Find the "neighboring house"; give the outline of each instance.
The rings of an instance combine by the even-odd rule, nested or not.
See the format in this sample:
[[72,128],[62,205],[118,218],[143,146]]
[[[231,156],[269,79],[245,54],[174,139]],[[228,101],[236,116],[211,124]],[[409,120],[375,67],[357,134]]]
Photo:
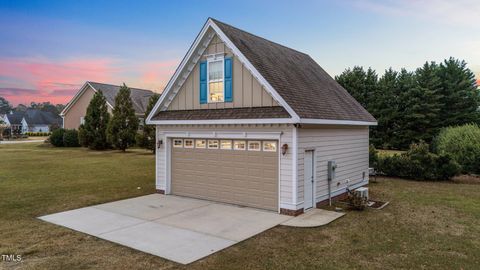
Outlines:
[[11,130],[10,131],[10,135],[19,134],[23,134],[22,123],[23,116],[25,112],[15,112],[11,111],[10,113],[5,115],[4,120],[6,124],[7,129]]
[[[80,89],[60,114],[63,118],[63,125],[65,129],[76,129],[83,123],[87,108],[93,96],[97,91],[101,91],[105,97],[107,102],[108,110],[111,113],[115,104],[115,98],[119,91],[121,86],[99,83],[87,81]],[[130,88],[131,92],[131,97],[135,113],[143,124],[143,118],[150,98],[154,93],[153,91],[142,89]]]
[[369,149],[369,125],[376,125],[376,120],[308,55],[254,35],[213,19],[208,19],[166,87],[164,92],[147,119],[147,123],[156,125],[157,146],[156,157],[156,188],[159,193],[173,194],[277,211],[283,214],[297,215],[328,200],[329,194],[327,175],[328,161],[335,161],[337,166],[335,176],[330,183],[332,197],[345,194],[347,187],[352,189],[368,184]]
[[24,112],[12,112],[5,115],[6,124],[9,129],[11,134],[23,134],[27,132],[50,132],[51,125],[61,126],[61,118],[57,115],[51,112],[47,112],[39,110],[33,109],[28,109]]

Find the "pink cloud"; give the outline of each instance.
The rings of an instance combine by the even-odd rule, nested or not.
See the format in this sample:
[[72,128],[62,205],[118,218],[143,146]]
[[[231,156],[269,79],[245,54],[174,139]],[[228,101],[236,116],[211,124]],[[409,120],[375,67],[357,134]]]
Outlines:
[[38,102],[49,101],[53,103],[61,103],[66,104],[81,86],[87,81],[92,81],[116,84],[126,83],[131,87],[148,89],[161,92],[178,65],[179,60],[165,60],[165,61],[129,63],[111,59],[78,59],[58,61],[43,59],[0,59],[0,95],[6,98],[14,105],[21,103],[28,104],[33,101]]
[[162,91],[164,87],[167,83],[170,78],[173,74],[176,68],[179,63],[179,60],[175,59],[174,60],[170,60],[158,62],[149,62],[144,64],[141,68],[141,72],[142,74],[140,79],[140,83],[144,88],[158,90]]
[[46,101],[51,98],[50,102],[66,103],[80,86],[87,80],[98,81],[110,81],[115,74],[119,72],[118,68],[113,67],[113,60],[107,59],[87,59],[60,61],[51,61],[43,59],[0,59],[0,76],[7,79],[0,80],[0,86],[4,90],[1,96],[4,96],[14,104],[21,102],[38,101]]

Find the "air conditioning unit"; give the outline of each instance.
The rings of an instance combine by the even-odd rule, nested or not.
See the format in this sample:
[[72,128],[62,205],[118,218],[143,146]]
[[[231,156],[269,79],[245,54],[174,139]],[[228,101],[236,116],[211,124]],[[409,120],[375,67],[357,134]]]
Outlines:
[[368,188],[366,187],[361,187],[354,190],[354,192],[359,196],[366,199],[367,200],[369,199],[368,190]]

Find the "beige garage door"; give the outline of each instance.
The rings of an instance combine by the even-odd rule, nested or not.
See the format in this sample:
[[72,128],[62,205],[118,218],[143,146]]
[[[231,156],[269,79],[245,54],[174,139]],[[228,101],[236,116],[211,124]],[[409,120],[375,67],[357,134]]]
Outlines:
[[278,206],[278,149],[276,141],[248,141],[238,140],[172,139],[171,167],[172,183],[171,189],[173,194],[253,207],[277,211]]

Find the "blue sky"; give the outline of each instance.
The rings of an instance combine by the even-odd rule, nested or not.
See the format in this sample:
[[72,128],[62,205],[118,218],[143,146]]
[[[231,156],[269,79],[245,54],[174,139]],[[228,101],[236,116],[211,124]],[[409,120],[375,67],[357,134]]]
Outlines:
[[370,66],[380,73],[388,67],[413,69],[430,60],[439,61],[451,56],[466,60],[472,70],[480,77],[480,42],[478,16],[480,12],[480,1],[466,0],[457,1],[435,0],[428,1],[372,0],[318,1],[112,1],[105,0],[99,1],[12,1],[0,0],[0,95],[5,96],[15,104],[36,101],[66,102],[84,81],[89,80],[117,84],[124,82],[135,87],[141,87],[161,91],[205,21],[209,16],[271,40],[310,54],[326,71],[333,76],[354,65]]

